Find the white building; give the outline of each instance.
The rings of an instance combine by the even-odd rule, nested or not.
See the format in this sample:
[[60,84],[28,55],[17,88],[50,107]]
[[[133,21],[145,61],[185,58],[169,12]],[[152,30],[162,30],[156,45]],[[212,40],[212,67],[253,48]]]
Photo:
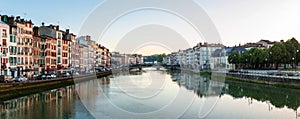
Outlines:
[[9,68],[10,66],[10,65],[8,61],[8,57],[10,57],[8,51],[8,47],[11,45],[8,39],[10,38],[9,27],[10,26],[5,23],[1,21],[0,22],[0,46],[1,44],[0,52],[1,52],[0,56],[1,62],[0,60],[1,65],[0,69],[1,75],[8,75],[9,70],[7,73],[8,66]]
[[206,69],[210,69],[215,68],[210,66],[214,64],[213,63],[212,55],[215,51],[216,49],[220,49],[224,47],[224,45],[220,44],[211,44],[203,43],[205,44],[199,43],[200,49],[200,57],[199,62],[200,70]]

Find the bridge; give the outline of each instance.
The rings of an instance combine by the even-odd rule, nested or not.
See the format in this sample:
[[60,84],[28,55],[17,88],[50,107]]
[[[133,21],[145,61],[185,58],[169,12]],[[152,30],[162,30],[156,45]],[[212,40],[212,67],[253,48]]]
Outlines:
[[146,64],[133,64],[129,65],[129,70],[133,70],[136,69],[140,71],[143,69],[141,68],[150,67],[155,67],[159,70],[162,66],[160,65]]

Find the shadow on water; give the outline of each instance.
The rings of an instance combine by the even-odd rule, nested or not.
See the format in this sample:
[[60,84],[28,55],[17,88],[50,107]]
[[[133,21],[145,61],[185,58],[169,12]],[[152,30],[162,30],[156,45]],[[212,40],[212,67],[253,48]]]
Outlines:
[[[225,86],[223,87],[221,92],[219,96],[223,96],[226,94],[231,96],[235,98],[243,98],[245,97],[268,103],[270,103],[276,107],[279,108],[287,107],[296,111],[299,108],[300,104],[300,90],[295,89],[291,89],[276,87],[268,85],[259,84],[244,82],[228,80],[225,81]],[[184,87],[189,90],[193,90],[199,97],[210,95],[209,90],[209,85],[214,82],[211,78],[210,76],[200,76],[200,75],[196,73],[186,72],[182,72],[178,70],[179,71],[168,71],[168,72],[171,76],[172,80],[176,82],[179,86]],[[217,94],[219,93],[214,93]]]

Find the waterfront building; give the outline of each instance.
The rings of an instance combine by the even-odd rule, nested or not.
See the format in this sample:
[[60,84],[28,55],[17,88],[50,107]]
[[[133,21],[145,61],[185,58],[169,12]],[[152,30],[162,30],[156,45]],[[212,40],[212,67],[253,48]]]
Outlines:
[[101,59],[102,53],[103,49],[102,51],[101,46],[100,44],[95,44],[94,48],[96,49],[95,52],[95,67],[103,67],[101,63],[102,61],[102,57]]
[[88,53],[89,57],[88,64],[88,68],[90,72],[94,72],[95,64],[94,60],[95,62],[95,52],[93,52],[97,49],[94,48],[94,46],[96,43],[96,42],[90,39],[89,39],[88,43],[89,43],[88,47],[89,55]]
[[[61,47],[57,47],[60,48],[61,48],[61,57],[60,61],[61,60],[58,64],[60,64],[60,69],[70,69],[71,67],[71,45],[73,41],[74,43],[76,36],[77,35],[75,35],[71,33],[70,33],[69,29],[65,29],[67,30],[65,31],[60,30],[62,33]],[[59,31],[59,27],[57,28]]]
[[35,26],[33,29],[33,52],[32,50],[33,54],[33,74],[40,74],[42,71],[42,67],[43,67],[40,62],[41,62],[41,39],[39,27]]
[[118,68],[122,65],[123,65],[122,62],[123,56],[125,55],[123,55],[118,52],[111,52],[111,68],[115,69]]
[[261,39],[261,40],[256,43],[256,44],[260,44],[262,46],[266,48],[270,48],[271,47],[276,43],[278,42],[274,41],[273,41]]
[[169,53],[167,56],[163,58],[163,62],[162,63],[167,65],[171,65],[171,55]]
[[40,62],[41,66],[43,66],[43,72],[41,73],[45,73],[44,71],[46,71],[46,73],[50,73],[50,72],[58,70],[57,69],[57,36],[56,31],[57,27],[53,25],[50,24],[49,26],[44,26],[43,22],[42,24],[43,25],[39,27],[40,31],[41,40],[40,45],[41,43],[41,57]]
[[4,55],[2,65],[5,70],[4,74],[9,76],[14,77],[22,75],[26,75],[30,77],[32,75],[31,70],[33,70],[32,44],[33,36],[33,24],[31,20],[27,20],[23,19],[22,20],[20,16],[15,17],[13,16],[1,15],[1,21],[9,25],[9,29],[7,31],[9,34],[9,41],[8,38],[2,41],[2,51]]
[[88,36],[81,36],[77,38],[76,39],[77,44],[78,42],[80,55],[79,60],[79,64],[80,72],[88,72],[89,58],[89,50],[88,43],[87,39],[91,37]]
[[9,63],[8,60],[9,57],[11,57],[9,53],[8,54],[8,49],[13,43],[13,42],[11,43],[7,40],[10,38],[9,29],[10,28],[9,25],[4,22],[0,21],[0,53],[1,51],[0,58],[1,61],[0,62],[1,66],[0,75],[6,75],[7,77],[9,70],[8,72],[8,67],[9,69],[10,65],[14,65],[13,63]]
[[234,69],[234,64],[230,64],[228,60],[228,56],[235,51],[239,52],[237,53],[242,53],[247,50],[246,49],[246,48],[242,46],[235,46],[233,47],[228,47],[215,50],[215,51],[212,55],[212,59],[214,68],[222,67],[228,70],[229,69]]
[[79,43],[75,40],[75,41],[71,43],[71,67],[73,71],[79,72],[80,70],[80,57],[81,51],[79,47]]
[[[8,77],[12,77],[12,78],[17,76],[18,72],[19,71],[17,65],[17,33],[17,28],[15,24],[14,17],[8,17],[7,15],[3,15],[2,17],[1,15],[1,21],[2,21],[8,25],[9,25],[9,30],[6,31],[10,33],[7,34],[7,38],[6,40],[8,47],[9,48],[7,53],[8,57],[8,64],[6,64],[8,68],[7,67],[7,72],[6,76]],[[9,41],[8,38],[8,34],[9,36]],[[2,67],[2,62],[1,65]]]
[[101,65],[109,68],[111,67],[110,61],[111,59],[111,55],[108,48],[107,48],[103,46],[100,47],[102,52],[101,51],[102,55],[101,53],[101,57],[102,61],[101,59]]
[[220,49],[225,47],[224,45],[220,44],[213,44],[203,43],[199,43],[200,49],[200,54],[199,58],[200,56],[199,62],[200,70],[214,69],[213,68],[215,67],[211,65],[215,64],[212,61],[212,53],[214,53],[216,49]]
[[[17,44],[19,53],[18,54],[18,60],[20,57],[20,64],[18,65],[22,70],[22,75],[26,75],[30,77],[33,74],[31,73],[33,61],[32,54],[32,48],[33,30],[33,24],[30,19],[29,21],[27,20],[22,19],[18,16],[17,16],[15,21],[17,26]],[[20,51],[19,49],[20,47]]]

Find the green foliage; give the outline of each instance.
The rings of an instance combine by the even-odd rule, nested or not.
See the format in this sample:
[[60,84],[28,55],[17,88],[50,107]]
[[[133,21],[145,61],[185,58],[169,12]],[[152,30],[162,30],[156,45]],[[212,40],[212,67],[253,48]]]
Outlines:
[[158,62],[162,62],[164,57],[166,57],[166,54],[165,53],[157,55],[157,60]]
[[274,64],[277,66],[280,64],[293,64],[300,61],[300,45],[298,41],[294,38],[292,38],[284,42],[279,42],[275,44],[271,48],[263,49],[257,48],[253,48],[240,54],[236,51],[233,52],[233,53],[228,56],[228,62],[234,64],[240,64],[240,63],[249,68],[261,68],[264,64],[266,67],[266,64],[271,65],[269,64]]
[[228,57],[229,64],[230,63],[235,64],[238,64],[240,61],[240,55],[237,51],[233,51]]
[[144,62],[152,62],[157,61],[158,62],[162,62],[164,57],[166,57],[166,54],[164,53],[162,54],[158,54],[144,57]]

